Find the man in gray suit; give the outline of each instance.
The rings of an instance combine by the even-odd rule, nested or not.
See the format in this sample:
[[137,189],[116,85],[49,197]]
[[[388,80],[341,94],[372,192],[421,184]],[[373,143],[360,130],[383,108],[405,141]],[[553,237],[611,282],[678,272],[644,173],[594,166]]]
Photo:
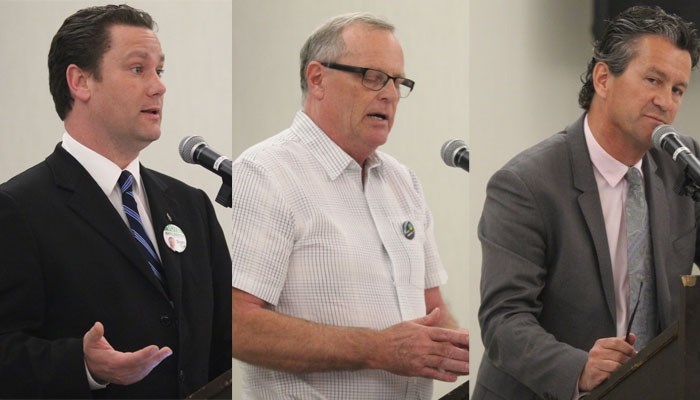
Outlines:
[[[687,88],[692,68],[697,64],[699,42],[694,26],[658,8],[632,7],[612,21],[594,51],[578,101],[587,112],[565,130],[516,156],[491,178],[479,228],[483,257],[479,318],[486,352],[479,371],[473,399],[573,399],[599,385],[643,347],[643,335],[652,338],[677,318],[680,275],[690,273],[693,262],[699,261],[697,221],[700,210],[691,199],[674,193],[674,184],[682,172],[669,156],[652,148],[651,132],[659,125],[672,123]],[[636,184],[627,176],[642,173],[640,197],[648,207],[643,213],[649,262],[647,288],[652,288],[642,296],[630,296],[631,288],[643,290],[627,275],[640,251],[628,252],[627,228],[636,219],[627,216],[628,189]],[[646,334],[635,328],[627,336],[626,329],[638,297],[649,304],[633,318],[650,322]],[[699,152],[696,142],[684,137],[692,151]]]

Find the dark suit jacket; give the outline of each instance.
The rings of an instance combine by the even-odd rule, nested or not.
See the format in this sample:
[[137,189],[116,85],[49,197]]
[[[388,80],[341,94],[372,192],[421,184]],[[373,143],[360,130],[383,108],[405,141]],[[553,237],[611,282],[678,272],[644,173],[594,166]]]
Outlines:
[[[145,259],[123,220],[86,170],[59,145],[46,160],[0,186],[0,398],[44,397],[59,398],[182,398],[231,367],[230,255],[210,201],[203,192],[142,166],[141,173],[150,205],[154,228],[170,293],[166,294],[147,266]],[[129,386],[110,385],[104,389],[90,392],[83,360],[82,337],[96,321],[103,322],[107,339],[117,351],[134,351],[148,345],[169,346],[174,352],[141,381]],[[175,253],[164,244],[162,230],[170,223],[180,226],[186,236],[187,246],[183,253]]]
[[[571,399],[589,351],[597,339],[616,336],[616,313],[611,262],[600,199],[585,139],[582,117],[565,130],[516,156],[491,178],[479,227],[482,252],[481,306],[479,312],[482,337],[486,350],[476,382],[475,399]],[[690,273],[693,262],[698,260],[698,207],[690,198],[677,195],[672,188],[681,172],[669,156],[653,148],[644,157],[643,168],[649,213],[661,330],[677,318],[680,288],[680,275]],[[697,153],[697,145],[688,139],[691,150]]]

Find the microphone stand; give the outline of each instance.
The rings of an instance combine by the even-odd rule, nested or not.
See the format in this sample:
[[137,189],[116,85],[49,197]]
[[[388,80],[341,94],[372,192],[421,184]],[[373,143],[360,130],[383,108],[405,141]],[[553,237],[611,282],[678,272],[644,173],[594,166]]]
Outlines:
[[228,208],[232,208],[232,189],[231,182],[227,182],[222,176],[222,184],[220,188],[216,198],[216,202]]
[[692,198],[695,202],[700,202],[700,187],[695,182],[689,175],[686,168],[683,173],[679,177],[674,187],[674,191],[678,194],[682,196],[688,196]]

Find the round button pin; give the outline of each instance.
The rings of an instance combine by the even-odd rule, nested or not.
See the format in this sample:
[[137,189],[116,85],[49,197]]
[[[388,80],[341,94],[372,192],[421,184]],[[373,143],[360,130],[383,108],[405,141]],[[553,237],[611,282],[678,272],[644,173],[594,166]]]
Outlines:
[[184,233],[178,226],[173,224],[168,224],[170,225],[165,226],[163,233],[164,240],[167,246],[173,251],[178,253],[182,253],[186,248],[187,244],[187,240]]
[[413,225],[410,221],[404,221],[402,225],[403,236],[410,240],[412,240],[415,236],[415,229]]

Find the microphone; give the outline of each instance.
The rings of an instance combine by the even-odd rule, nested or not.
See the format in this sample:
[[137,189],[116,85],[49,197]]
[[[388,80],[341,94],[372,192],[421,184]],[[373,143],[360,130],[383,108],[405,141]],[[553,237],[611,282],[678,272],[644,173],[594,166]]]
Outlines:
[[179,148],[179,153],[184,161],[191,164],[198,164],[222,177],[225,184],[231,185],[232,173],[232,161],[228,158],[219,154],[218,152],[211,148],[201,136],[186,136],[180,141]]
[[453,167],[458,167],[463,169],[469,173],[469,150],[464,142],[459,139],[451,139],[444,143],[441,148],[441,156],[446,165]]
[[652,136],[652,140],[655,147],[666,152],[671,155],[672,159],[678,163],[685,171],[687,177],[691,179],[696,185],[700,185],[700,162],[696,156],[688,149],[680,139],[674,128],[670,125],[660,125],[654,129]]

